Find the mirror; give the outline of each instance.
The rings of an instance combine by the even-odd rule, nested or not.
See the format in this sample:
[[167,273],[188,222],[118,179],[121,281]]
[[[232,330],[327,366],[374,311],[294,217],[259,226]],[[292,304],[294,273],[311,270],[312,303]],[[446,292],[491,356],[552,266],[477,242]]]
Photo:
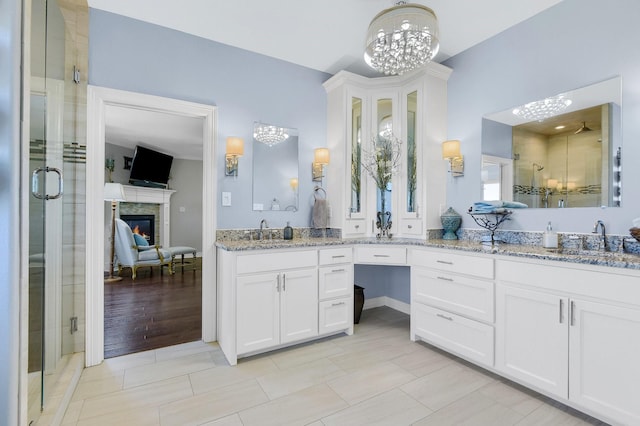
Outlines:
[[[503,199],[522,202],[533,208],[548,208],[620,206],[621,198],[621,175],[620,171],[621,141],[621,78],[617,77],[596,84],[484,116],[482,127],[482,195],[485,200]],[[562,101],[557,111],[552,111],[555,101]],[[521,117],[524,110],[528,110],[527,118]],[[542,111],[543,115],[537,117],[531,115]]]
[[352,102],[351,143],[351,198],[350,213],[361,213],[361,180],[362,168],[361,164],[362,158],[362,143],[361,139],[362,133],[362,99],[353,97]]
[[417,211],[416,201],[417,181],[417,168],[416,145],[415,137],[416,131],[417,97],[417,91],[407,94],[407,195],[407,212],[412,213]]
[[296,129],[282,127],[256,122],[254,126],[253,139],[253,211],[298,211],[298,133]]

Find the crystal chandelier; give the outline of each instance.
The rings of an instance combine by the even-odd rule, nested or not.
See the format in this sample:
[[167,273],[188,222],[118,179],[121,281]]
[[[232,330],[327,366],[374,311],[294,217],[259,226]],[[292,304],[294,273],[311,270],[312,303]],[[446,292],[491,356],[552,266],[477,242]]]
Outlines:
[[365,61],[369,66],[386,75],[399,75],[420,67],[433,59],[439,50],[439,39],[437,18],[432,10],[424,6],[416,4],[408,4],[401,0],[394,6],[381,12],[371,21],[367,33],[364,57]]
[[254,127],[254,131],[253,135],[254,139],[269,146],[270,147],[286,140],[289,136],[286,128],[276,126],[267,124],[259,123],[255,123]]
[[566,109],[573,102],[562,94],[552,97],[546,98],[542,100],[531,102],[514,109],[513,112],[516,116],[529,120],[542,121],[547,118],[557,115]]

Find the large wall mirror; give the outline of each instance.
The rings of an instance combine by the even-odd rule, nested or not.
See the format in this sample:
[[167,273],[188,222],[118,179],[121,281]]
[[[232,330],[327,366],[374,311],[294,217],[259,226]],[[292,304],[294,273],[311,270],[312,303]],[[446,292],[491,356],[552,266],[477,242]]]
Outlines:
[[296,129],[255,122],[254,126],[253,139],[253,211],[298,211],[298,133]]
[[483,200],[505,199],[522,202],[533,208],[548,208],[621,206],[621,176],[620,163],[622,150],[621,131],[621,78],[617,77],[599,83],[519,106],[483,117],[482,132],[482,184]]

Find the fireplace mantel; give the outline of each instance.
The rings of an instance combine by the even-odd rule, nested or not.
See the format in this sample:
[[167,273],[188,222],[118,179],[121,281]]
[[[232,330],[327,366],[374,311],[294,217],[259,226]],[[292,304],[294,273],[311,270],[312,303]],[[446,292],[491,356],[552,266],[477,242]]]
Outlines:
[[127,185],[123,185],[126,202],[133,203],[143,203],[158,204],[161,206],[159,219],[160,227],[160,240],[156,242],[165,247],[170,247],[170,198],[177,191],[158,188],[152,188]]

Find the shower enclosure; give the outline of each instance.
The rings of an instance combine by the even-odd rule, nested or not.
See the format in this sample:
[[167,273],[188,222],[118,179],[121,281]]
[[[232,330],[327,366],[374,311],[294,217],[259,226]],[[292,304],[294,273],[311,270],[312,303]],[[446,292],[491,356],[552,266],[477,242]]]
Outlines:
[[86,102],[86,86],[87,40],[77,34],[87,34],[87,6],[76,0],[24,0],[27,21],[25,39],[28,43],[25,48],[24,65],[24,86],[30,89],[23,96],[24,108],[29,125],[27,133],[29,181],[24,187],[29,189],[23,196],[28,198],[28,312],[28,354],[26,363],[28,392],[27,414],[29,424],[36,422],[51,400],[50,396],[71,354],[84,351],[84,220],[84,178],[85,174],[86,130],[83,119]]

